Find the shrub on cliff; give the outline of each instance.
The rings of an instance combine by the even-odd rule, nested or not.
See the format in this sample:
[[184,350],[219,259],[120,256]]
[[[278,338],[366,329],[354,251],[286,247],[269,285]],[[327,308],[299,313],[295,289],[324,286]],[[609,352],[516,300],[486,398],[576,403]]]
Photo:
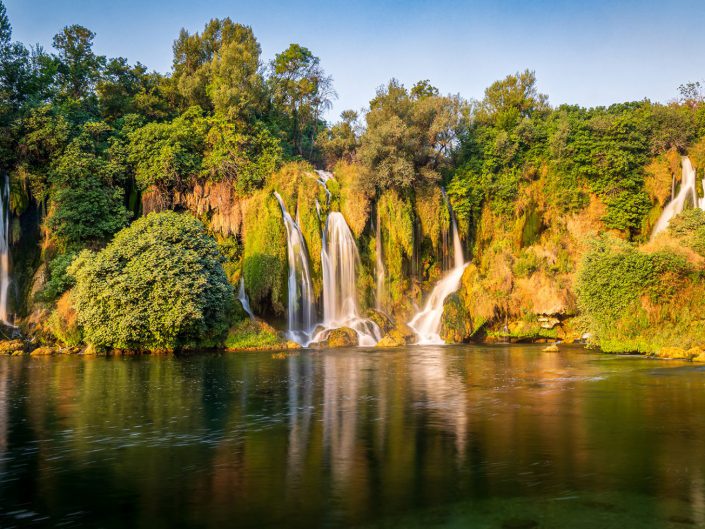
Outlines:
[[665,346],[691,346],[705,343],[705,304],[703,300],[705,285],[700,275],[682,254],[667,250],[647,253],[626,242],[605,238],[597,241],[584,257],[578,273],[576,288],[580,309],[588,331],[593,335],[593,339],[605,352],[632,352],[653,353]]
[[117,234],[113,241],[98,253],[83,251],[68,270],[77,280],[72,295],[85,343],[107,348],[153,350],[215,345],[221,343],[227,331],[228,315],[232,305],[233,293],[222,267],[222,257],[215,242],[206,232],[201,222],[187,215],[166,212],[149,214]]

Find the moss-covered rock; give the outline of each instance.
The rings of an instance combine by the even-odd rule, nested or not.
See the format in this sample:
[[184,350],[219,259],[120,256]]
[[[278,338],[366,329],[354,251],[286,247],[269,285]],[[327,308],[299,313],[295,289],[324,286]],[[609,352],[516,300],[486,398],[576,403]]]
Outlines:
[[31,351],[30,354],[32,356],[48,356],[56,354],[59,350],[55,347],[47,346],[41,346]]
[[381,311],[374,309],[368,309],[366,313],[366,317],[375,323],[379,328],[383,336],[393,329],[395,325],[392,319],[388,315]]
[[225,348],[229,351],[261,349],[267,349],[290,348],[287,340],[280,335],[272,326],[261,320],[252,320],[248,318],[241,321],[236,324],[229,330],[228,335],[225,341]]
[[685,349],[681,347],[663,347],[654,355],[660,358],[675,359],[686,359],[688,360],[692,358],[691,353]]
[[12,340],[6,340],[0,341],[0,355],[11,355],[16,352],[21,352],[22,354],[25,350],[25,344],[22,340],[18,339]]
[[470,339],[473,335],[475,331],[473,327],[473,318],[457,293],[453,293],[445,300],[441,322],[440,336],[446,343],[461,343]]
[[377,344],[376,346],[381,348],[390,347],[398,347],[415,343],[417,341],[417,337],[414,331],[407,325],[403,323],[397,323],[394,328],[387,333]]
[[359,337],[356,331],[348,327],[342,327],[330,330],[325,333],[323,339],[320,343],[320,347],[333,348],[350,347],[359,345]]

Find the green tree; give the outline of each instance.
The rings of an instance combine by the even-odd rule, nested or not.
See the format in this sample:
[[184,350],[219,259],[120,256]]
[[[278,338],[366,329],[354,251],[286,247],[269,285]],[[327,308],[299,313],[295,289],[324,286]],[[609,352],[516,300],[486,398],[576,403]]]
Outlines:
[[[291,44],[287,49],[276,55],[271,64],[270,82],[274,103],[284,116],[287,130],[295,153],[303,156],[307,150],[310,157],[313,153],[314,139],[318,133],[319,121],[323,111],[331,107],[331,101],[336,95],[332,87],[332,78],[326,75],[320,64],[320,60],[308,49],[297,44]],[[304,146],[304,139],[309,143]]]
[[209,110],[213,109],[234,120],[248,120],[263,112],[265,96],[263,79],[260,60],[261,49],[250,27],[235,23],[229,18],[211,20],[205,27],[202,33],[191,35],[183,29],[174,44],[173,76],[180,94],[188,105],[197,105]]
[[[75,139],[55,162],[51,178],[51,195],[52,203],[47,223],[52,233],[64,248],[78,248],[103,242],[127,224],[129,216],[124,206],[124,193],[122,188],[111,184],[115,175],[105,153],[105,147],[96,145],[93,137],[90,141],[85,133]],[[103,124],[103,132],[108,127]]]
[[95,55],[93,51],[93,40],[96,34],[81,25],[72,25],[66,27],[53,38],[53,45],[57,52],[56,58],[58,62],[58,82],[61,94],[66,97],[77,100],[87,97],[91,94],[105,64],[105,57]]
[[418,183],[439,181],[443,172],[451,167],[461,137],[465,128],[467,107],[465,102],[458,97],[436,95],[437,91],[424,82],[416,85],[411,93],[400,83],[393,78],[386,87],[378,89],[376,97],[370,102],[370,111],[366,114],[367,128],[360,140],[358,155],[367,170],[368,184],[382,190],[392,187],[400,189],[410,188]]
[[106,248],[97,253],[83,251],[68,269],[76,282],[72,296],[86,343],[102,348],[159,350],[219,345],[225,337],[233,301],[233,292],[223,270],[222,257],[215,242],[206,232],[204,226],[190,215],[166,212],[148,214],[120,232]]

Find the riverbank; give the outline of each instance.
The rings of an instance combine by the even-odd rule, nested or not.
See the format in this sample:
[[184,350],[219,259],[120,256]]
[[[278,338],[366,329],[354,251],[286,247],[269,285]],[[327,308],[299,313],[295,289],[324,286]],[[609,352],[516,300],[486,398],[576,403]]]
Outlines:
[[[281,341],[269,344],[247,345],[240,347],[221,347],[193,350],[159,350],[147,351],[120,349],[98,351],[91,346],[77,347],[64,347],[48,345],[36,345],[22,339],[0,340],[0,356],[29,356],[36,357],[59,356],[84,356],[88,357],[103,356],[175,355],[187,354],[197,351],[206,351],[222,353],[261,352],[281,352],[284,356],[301,351],[313,351],[330,350],[345,351],[356,350],[360,346],[330,346],[315,344],[305,347],[282,337]],[[665,360],[683,360],[696,363],[705,363],[705,350],[699,347],[688,349],[673,347],[664,348],[657,353],[646,354],[637,352],[629,353],[613,353],[603,352],[582,342],[565,342],[543,338],[528,340],[518,340],[514,338],[501,339],[495,334],[481,341],[477,341],[470,344],[448,344],[433,347],[484,346],[515,346],[546,345],[541,351],[549,353],[560,353],[577,348],[610,356],[630,354],[650,358]],[[363,348],[378,350],[423,347],[412,343],[380,341],[376,346]]]

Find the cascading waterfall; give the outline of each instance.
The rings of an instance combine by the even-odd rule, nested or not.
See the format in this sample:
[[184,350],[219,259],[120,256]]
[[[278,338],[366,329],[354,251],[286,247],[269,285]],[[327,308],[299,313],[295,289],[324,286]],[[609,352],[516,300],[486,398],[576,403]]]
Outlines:
[[304,238],[298,225],[289,214],[281,197],[278,193],[274,192],[282,211],[283,220],[287,231],[288,279],[288,337],[304,346],[308,342],[314,319],[314,299],[309,264],[308,254]]
[[0,291],[0,320],[7,325],[12,325],[9,319],[8,302],[8,295],[10,283],[10,278],[9,271],[10,265],[9,252],[10,246],[9,233],[10,219],[9,196],[10,192],[8,175],[4,175],[3,180],[3,185],[0,191]]
[[[682,172],[681,185],[678,194],[674,196],[675,185],[672,185],[672,200],[667,204],[652,231],[651,238],[652,238],[667,228],[671,219],[688,207],[705,209],[705,198],[699,199],[697,191],[697,179],[696,172],[689,158],[684,156],[681,163],[682,167]],[[705,188],[705,177],[701,182]]]
[[376,278],[376,288],[375,303],[376,309],[381,311],[384,310],[385,282],[385,270],[383,261],[381,231],[381,226],[379,218],[377,216],[376,223],[375,250],[376,256],[375,272]]
[[245,290],[244,278],[241,277],[239,287],[238,300],[240,301],[243,308],[250,318],[254,320],[255,318],[252,310],[249,303],[249,299]]
[[323,329],[313,338],[314,342],[324,339],[326,330],[344,327],[349,327],[357,332],[360,345],[366,346],[375,345],[381,338],[380,328],[369,319],[360,317],[358,310],[356,278],[357,268],[360,260],[355,240],[341,212],[329,212],[323,236],[323,243],[321,252],[323,276],[323,310],[324,314]]
[[453,243],[454,266],[434,287],[423,309],[415,315],[408,325],[415,331],[418,337],[418,344],[422,345],[429,344],[444,344],[440,336],[440,331],[444,302],[448,295],[458,290],[463,272],[467,265],[464,261],[461,243],[454,214],[451,207],[446,198],[444,190],[443,195],[450,213]]

